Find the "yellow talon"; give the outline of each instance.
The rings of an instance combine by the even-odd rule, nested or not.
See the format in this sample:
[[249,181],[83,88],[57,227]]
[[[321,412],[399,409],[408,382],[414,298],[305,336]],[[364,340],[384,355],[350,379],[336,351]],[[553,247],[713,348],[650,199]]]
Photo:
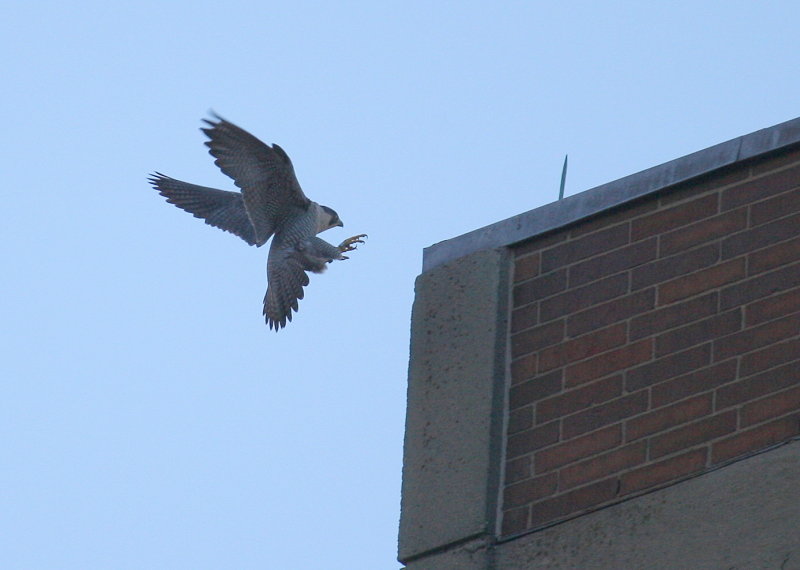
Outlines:
[[358,248],[356,244],[362,243],[366,243],[360,238],[366,238],[368,234],[360,234],[355,236],[348,238],[341,243],[338,247],[341,253],[352,251]]
[[[363,245],[364,241],[360,238],[366,238],[368,234],[360,234],[355,236],[348,238],[341,243],[338,247],[341,253],[352,251],[357,249],[357,245],[355,244],[362,243]],[[346,256],[342,255],[340,259],[350,259]]]

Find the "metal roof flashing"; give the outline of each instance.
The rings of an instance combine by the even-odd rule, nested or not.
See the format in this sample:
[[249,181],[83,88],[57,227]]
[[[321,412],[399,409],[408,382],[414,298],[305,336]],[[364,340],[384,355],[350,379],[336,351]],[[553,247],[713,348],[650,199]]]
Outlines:
[[425,248],[423,254],[423,274],[443,264],[480,250],[507,246],[562,227],[675,185],[703,176],[744,161],[786,149],[800,142],[800,117],[707,148],[668,162],[576,194]]

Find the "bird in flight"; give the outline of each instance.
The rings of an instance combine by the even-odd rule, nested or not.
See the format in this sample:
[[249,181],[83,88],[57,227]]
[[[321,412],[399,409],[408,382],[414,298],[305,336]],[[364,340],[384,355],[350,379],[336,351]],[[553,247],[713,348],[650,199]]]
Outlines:
[[226,191],[183,182],[155,171],[148,180],[167,201],[211,225],[238,236],[250,245],[262,246],[272,237],[267,263],[268,286],[263,305],[263,313],[270,328],[277,331],[292,319],[292,311],[298,311],[298,301],[304,297],[304,288],[310,282],[307,272],[322,273],[333,260],[349,259],[343,254],[355,249],[367,234],[356,235],[335,246],[316,236],[331,227],[342,227],[343,223],[333,209],[310,200],[301,189],[288,154],[276,144],[267,145],[248,132],[214,114],[212,120],[203,120],[208,125],[201,129],[209,139],[205,143],[220,170],[232,179],[241,192]]

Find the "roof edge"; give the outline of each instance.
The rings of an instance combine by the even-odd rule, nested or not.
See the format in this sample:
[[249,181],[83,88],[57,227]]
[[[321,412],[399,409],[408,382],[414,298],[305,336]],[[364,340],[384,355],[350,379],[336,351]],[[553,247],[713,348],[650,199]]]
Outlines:
[[696,178],[737,163],[784,149],[800,142],[800,118],[796,118],[704,149],[662,164],[570,196],[467,233],[429,246],[423,250],[423,273],[445,263],[480,250],[507,246],[559,228],[677,184]]

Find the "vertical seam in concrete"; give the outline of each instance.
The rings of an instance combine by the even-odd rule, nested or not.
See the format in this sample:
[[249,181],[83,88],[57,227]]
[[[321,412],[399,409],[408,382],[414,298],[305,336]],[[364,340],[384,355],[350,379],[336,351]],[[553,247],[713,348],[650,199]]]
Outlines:
[[[515,257],[511,248],[505,248],[506,256],[506,273],[500,277],[500,285],[505,287],[505,306],[500,308],[499,313],[504,313],[505,327],[499,327],[498,342],[498,354],[502,354],[502,376],[503,380],[499,396],[495,396],[500,400],[501,417],[498,422],[500,432],[498,438],[500,447],[499,454],[499,467],[495,492],[496,499],[493,534],[495,538],[502,536],[503,502],[507,449],[507,434],[509,418],[509,406],[508,402],[511,378],[510,367],[511,356],[510,351],[511,317],[513,305],[513,289],[515,266]],[[502,298],[502,293],[498,293],[498,298]]]

